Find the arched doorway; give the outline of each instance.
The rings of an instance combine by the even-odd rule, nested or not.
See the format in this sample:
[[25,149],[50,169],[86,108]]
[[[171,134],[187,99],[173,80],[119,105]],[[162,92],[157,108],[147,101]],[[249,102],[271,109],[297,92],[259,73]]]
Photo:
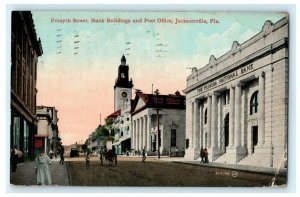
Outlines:
[[226,147],[228,147],[229,143],[229,113],[227,113],[224,119],[224,147],[226,153]]

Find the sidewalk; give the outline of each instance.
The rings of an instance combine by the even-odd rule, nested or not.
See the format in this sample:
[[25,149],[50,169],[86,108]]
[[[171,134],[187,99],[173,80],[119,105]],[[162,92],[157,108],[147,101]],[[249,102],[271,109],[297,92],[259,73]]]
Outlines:
[[[12,186],[25,185],[25,186],[36,185],[36,184],[35,163],[30,161],[29,162],[19,163],[16,172],[10,172],[10,182]],[[63,165],[59,164],[59,159],[52,159],[51,161],[50,170],[52,182],[52,185],[63,186],[69,186],[69,176],[67,168],[66,163]]]
[[251,166],[234,164],[218,163],[212,162],[204,164],[200,163],[200,160],[194,160],[192,161],[184,160],[184,158],[180,157],[171,157],[167,158],[161,158],[161,160],[168,161],[176,163],[181,163],[193,165],[197,165],[207,167],[222,168],[232,170],[238,170],[250,172],[266,174],[275,175],[276,173],[280,176],[286,176],[287,174],[287,170],[286,168],[276,169],[278,168],[267,167]]

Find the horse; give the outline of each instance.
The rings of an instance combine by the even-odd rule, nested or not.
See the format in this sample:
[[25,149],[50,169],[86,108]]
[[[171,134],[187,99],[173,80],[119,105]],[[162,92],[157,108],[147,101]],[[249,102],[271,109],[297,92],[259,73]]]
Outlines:
[[103,158],[104,156],[105,160],[108,160],[109,162],[109,166],[112,166],[113,164],[113,160],[115,160],[115,164],[117,163],[116,154],[112,149],[109,149],[109,150],[105,152],[104,150],[102,153],[103,154],[100,154],[101,165],[103,165]]
[[112,166],[113,165],[113,161],[115,157],[115,153],[113,153],[113,152],[110,148],[107,152],[106,157],[105,155],[105,159],[109,161],[109,166]]

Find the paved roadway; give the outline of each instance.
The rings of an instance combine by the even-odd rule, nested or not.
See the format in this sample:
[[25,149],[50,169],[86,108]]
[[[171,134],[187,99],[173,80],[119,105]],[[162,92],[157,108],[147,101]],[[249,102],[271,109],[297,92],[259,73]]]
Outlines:
[[[141,163],[141,157],[118,157],[118,164],[113,166],[109,166],[107,160],[102,167],[98,158],[94,157],[91,158],[90,169],[86,169],[85,159],[82,157],[77,158],[66,158],[67,165],[60,165],[58,159],[53,161],[51,167],[50,166],[53,185],[68,186],[147,186],[180,186],[184,187],[188,186],[199,187],[241,186],[239,187],[268,186],[272,185],[272,178],[275,176],[260,173],[248,172],[241,170],[237,170],[200,165],[199,162],[185,163],[179,157],[177,162],[170,162],[170,158],[163,158],[160,160],[154,157],[148,157],[145,163]],[[17,173],[11,173],[10,182],[13,185],[35,185],[34,162],[26,162],[18,165]],[[286,178],[282,177],[277,177],[276,185],[284,186],[286,183]],[[175,159],[171,158],[172,161]]]
[[[71,179],[71,185],[76,186],[182,186],[205,187],[209,186],[213,187],[228,186],[252,187],[271,186],[273,176],[260,173],[248,172],[244,171],[205,166],[197,164],[189,164],[178,162],[171,162],[148,157],[145,163],[142,163],[140,157],[119,157],[118,165],[109,166],[107,160],[102,167],[97,158],[93,158],[90,164],[90,169],[86,169],[85,162],[79,159],[69,163],[69,168]],[[282,185],[286,183],[286,179],[281,177],[277,179],[277,184]]]

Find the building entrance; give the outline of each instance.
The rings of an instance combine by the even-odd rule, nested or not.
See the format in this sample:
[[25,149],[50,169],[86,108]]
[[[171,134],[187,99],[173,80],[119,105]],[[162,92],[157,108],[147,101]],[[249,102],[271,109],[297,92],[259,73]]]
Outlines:
[[226,151],[227,146],[228,148],[229,142],[229,113],[227,113],[224,120],[224,143],[225,153]]
[[252,153],[254,153],[254,149],[256,148],[253,148],[257,145],[258,141],[258,126],[252,126],[252,145],[253,143],[252,149]]
[[151,147],[153,153],[154,152],[156,151],[156,135],[151,135],[151,139],[152,149]]

